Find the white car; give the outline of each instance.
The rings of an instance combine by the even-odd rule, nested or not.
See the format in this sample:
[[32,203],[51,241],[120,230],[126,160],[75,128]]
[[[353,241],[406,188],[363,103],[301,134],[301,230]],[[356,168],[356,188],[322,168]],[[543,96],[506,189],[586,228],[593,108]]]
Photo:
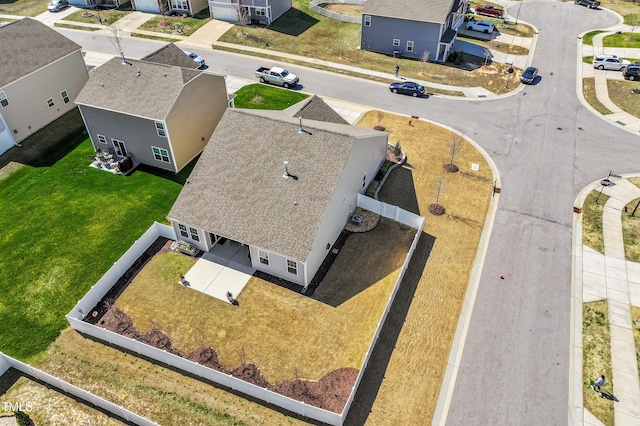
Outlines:
[[486,34],[494,32],[494,26],[492,22],[483,20],[472,20],[474,21],[469,21],[465,24],[467,30],[471,30],[485,33]]
[[184,53],[196,62],[199,66],[199,68],[203,67],[205,64],[205,60],[201,57],[194,53],[189,51],[183,50]]
[[622,71],[630,62],[626,60],[621,59],[615,55],[599,55],[594,58],[593,63],[593,67],[602,70],[606,69],[609,70],[613,70]]

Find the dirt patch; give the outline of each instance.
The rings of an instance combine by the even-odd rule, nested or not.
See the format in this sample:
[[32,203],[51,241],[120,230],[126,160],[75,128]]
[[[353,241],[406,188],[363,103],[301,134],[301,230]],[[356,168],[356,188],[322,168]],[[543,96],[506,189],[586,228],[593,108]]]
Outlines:
[[170,336],[158,329],[153,329],[145,333],[139,333],[128,315],[116,307],[111,307],[102,317],[96,325],[103,328],[195,362],[218,371],[230,374],[237,378],[261,387],[324,409],[339,413],[343,410],[350,393],[355,383],[359,370],[354,368],[343,368],[332,371],[316,382],[302,379],[298,379],[282,382],[276,385],[270,384],[263,376],[258,366],[252,363],[244,363],[230,371],[225,371],[219,361],[217,351],[213,348],[208,346],[197,349],[185,356],[178,349],[173,346]]

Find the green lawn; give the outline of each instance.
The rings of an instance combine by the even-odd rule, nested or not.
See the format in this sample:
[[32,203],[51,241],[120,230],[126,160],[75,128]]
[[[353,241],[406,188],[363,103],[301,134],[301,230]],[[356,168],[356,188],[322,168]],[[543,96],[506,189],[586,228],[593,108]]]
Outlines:
[[640,48],[640,33],[622,33],[620,34],[614,34],[607,36],[603,38],[603,47],[612,47],[635,48]]
[[185,36],[189,36],[198,29],[211,20],[208,8],[191,17],[171,16],[166,17],[162,16],[157,16],[145,22],[139,29],[161,33]]
[[583,208],[583,235],[582,240],[584,244],[602,254],[604,253],[603,227],[602,222],[603,208],[610,196],[600,193],[599,189],[591,192],[584,201]]
[[0,0],[0,14],[34,17],[46,11],[49,0],[18,0],[14,1],[10,0]]
[[[263,84],[255,84],[245,86],[236,92],[235,105],[236,108],[258,109],[277,110],[282,110],[308,97],[308,95],[289,90]],[[256,99],[261,99],[261,101],[256,101]]]
[[123,17],[131,13],[131,11],[115,10],[86,10],[79,10],[65,17],[64,20],[78,22],[96,24],[112,24]]
[[[191,165],[179,175],[162,172],[150,168],[138,170],[126,177],[115,175],[89,167],[89,155],[93,153],[93,148],[83,132],[75,132],[42,152],[40,157],[13,171],[0,181],[0,254],[0,325],[0,351],[26,361],[45,349],[68,324],[64,316],[85,293],[154,221],[163,221],[180,190]],[[32,137],[36,139],[47,132],[46,128]]]
[[582,39],[582,43],[585,45],[592,45],[593,43],[593,37],[601,33],[606,32],[603,30],[595,30],[585,34]]

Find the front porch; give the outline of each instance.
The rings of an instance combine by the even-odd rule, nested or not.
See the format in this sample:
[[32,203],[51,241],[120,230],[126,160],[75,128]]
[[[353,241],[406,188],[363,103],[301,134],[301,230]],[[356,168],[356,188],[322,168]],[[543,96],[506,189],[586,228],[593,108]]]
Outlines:
[[226,302],[230,301],[227,293],[231,293],[233,299],[236,299],[254,273],[249,256],[249,247],[235,241],[225,240],[223,244],[219,243],[215,244],[209,252],[205,252],[201,257],[185,275],[182,283],[186,286]]

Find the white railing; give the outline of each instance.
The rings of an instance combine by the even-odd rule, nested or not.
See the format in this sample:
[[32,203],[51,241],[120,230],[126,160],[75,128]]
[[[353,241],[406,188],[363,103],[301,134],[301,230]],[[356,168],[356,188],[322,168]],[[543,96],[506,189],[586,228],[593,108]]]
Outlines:
[[351,16],[332,12],[318,5],[321,4],[341,4],[362,5],[366,2],[364,0],[313,0],[309,4],[309,8],[317,13],[322,15],[331,19],[347,22],[361,24],[361,16]]
[[369,211],[402,223],[416,229],[420,228],[424,219],[420,216],[402,209],[396,206],[385,203],[366,196],[362,194],[358,194],[357,199],[357,206]]
[[19,371],[51,386],[56,390],[60,392],[65,392],[78,398],[85,402],[90,406],[92,405],[120,417],[121,418],[141,426],[156,426],[159,424],[115,404],[67,382],[22,362],[8,356],[0,352],[0,375],[4,373],[9,367],[13,367]]

